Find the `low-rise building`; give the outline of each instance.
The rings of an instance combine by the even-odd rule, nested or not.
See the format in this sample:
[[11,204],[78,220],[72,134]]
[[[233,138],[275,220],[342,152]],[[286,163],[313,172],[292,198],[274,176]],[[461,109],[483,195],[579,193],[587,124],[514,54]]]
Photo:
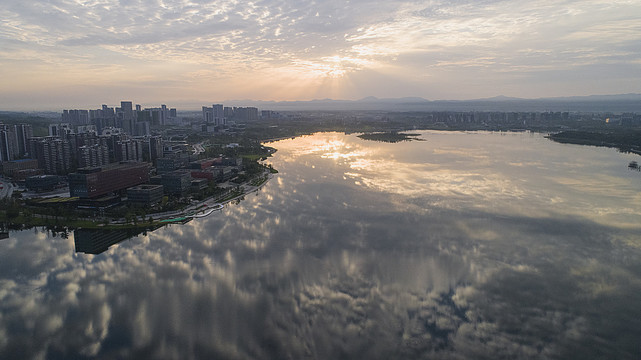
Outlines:
[[201,191],[207,189],[209,182],[207,179],[193,179],[191,182],[191,190],[196,193]]
[[161,174],[171,172],[176,170],[180,168],[181,163],[179,159],[171,157],[167,157],[163,158],[158,158],[156,164],[156,169],[158,174]]
[[60,183],[60,177],[53,175],[42,175],[40,176],[30,176],[25,179],[25,186],[28,190],[38,192],[51,191],[58,187]]
[[25,169],[23,170],[14,170],[12,174],[12,177],[13,181],[18,182],[24,182],[28,177],[33,176],[37,176],[44,175],[44,170],[42,169]]
[[127,194],[128,202],[135,205],[146,206],[152,206],[162,201],[164,193],[163,186],[161,185],[143,184],[144,185],[139,185],[127,189]]
[[211,180],[219,182],[223,182],[228,180],[232,178],[237,172],[237,167],[229,166],[214,166],[206,169],[200,170],[192,170],[190,175],[194,178],[204,179]]
[[126,163],[115,164],[102,167],[84,168],[75,173],[69,174],[69,181],[70,195],[73,197],[88,198],[95,198],[109,193],[121,191],[133,186],[149,182],[149,164],[138,162],[124,162]]
[[182,171],[178,170],[169,173],[161,174],[161,181],[164,188],[164,193],[171,195],[182,196],[188,193],[190,189],[191,185],[191,174],[187,171]]
[[22,170],[29,170],[38,169],[38,159],[23,159],[21,160],[15,160],[2,162],[2,172],[4,176],[10,177],[14,177],[14,172]]
[[213,165],[215,165],[214,164],[216,160],[214,159],[205,159],[201,160],[195,161],[189,164],[189,168],[198,170],[199,169],[205,169]]

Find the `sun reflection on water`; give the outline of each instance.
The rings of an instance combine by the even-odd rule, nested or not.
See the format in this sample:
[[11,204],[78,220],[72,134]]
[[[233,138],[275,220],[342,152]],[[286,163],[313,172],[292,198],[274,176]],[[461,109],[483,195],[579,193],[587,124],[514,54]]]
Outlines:
[[[491,133],[445,133],[428,131],[421,134],[422,142],[409,142],[392,144],[367,142],[352,135],[325,133],[281,142],[276,146],[282,148],[282,160],[288,162],[306,162],[319,171],[331,163],[317,162],[314,158],[333,161],[331,166],[340,166],[343,180],[348,180],[355,186],[366,188],[371,191],[399,195],[415,200],[423,199],[425,204],[453,209],[464,208],[475,208],[490,212],[528,216],[554,217],[558,213],[587,217],[595,221],[606,224],[632,225],[634,216],[641,215],[640,210],[629,201],[639,197],[637,191],[626,186],[627,181],[610,174],[598,174],[589,178],[575,172],[580,170],[565,159],[555,159],[553,154],[540,154],[531,150],[520,150],[524,141],[534,140],[529,136],[501,136],[501,141],[496,141]],[[589,205],[595,201],[600,201],[599,206]],[[327,175],[320,175],[321,179],[327,180]],[[583,173],[588,165],[582,164]]]

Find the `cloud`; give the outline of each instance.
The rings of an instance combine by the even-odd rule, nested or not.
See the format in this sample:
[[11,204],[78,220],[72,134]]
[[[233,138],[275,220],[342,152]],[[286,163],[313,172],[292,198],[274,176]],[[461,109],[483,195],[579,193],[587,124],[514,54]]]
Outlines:
[[[346,90],[338,92],[322,85],[321,79],[342,78],[360,81],[359,73],[374,70],[390,73],[400,89],[418,74],[427,74],[422,87],[408,87],[412,92],[399,95],[434,96],[436,87],[443,87],[443,93],[453,93],[450,83],[466,81],[477,94],[481,83],[509,84],[514,78],[504,74],[537,72],[566,71],[585,74],[581,66],[600,64],[606,66],[631,65],[638,73],[640,32],[636,20],[641,13],[638,3],[631,1],[604,2],[595,0],[554,2],[540,1],[435,1],[427,2],[401,1],[304,1],[268,0],[247,2],[170,0],[164,1],[24,1],[8,0],[0,5],[4,15],[0,23],[0,38],[6,46],[0,55],[4,67],[17,67],[10,59],[41,62],[69,70],[77,66],[104,65],[104,58],[128,68],[130,72],[115,74],[118,80],[133,79],[151,62],[162,62],[184,76],[187,72],[179,67],[189,63],[190,72],[214,68],[228,94],[242,96],[241,88],[248,78],[266,79],[266,84],[248,95],[267,99],[266,91],[290,82],[292,78],[316,78],[304,86],[316,89],[322,95],[334,94],[351,98],[385,94],[386,83],[377,82],[375,87],[348,86],[347,80],[337,85]],[[217,86],[190,92],[196,97],[226,96]],[[461,66],[474,67],[476,72],[465,73],[463,78],[455,74]],[[29,80],[30,68],[25,68],[18,73],[24,82]],[[292,98],[294,92],[301,94],[300,90],[292,89],[278,96]],[[59,80],[50,75],[40,80],[53,83]],[[301,93],[306,97],[315,92],[309,90]],[[521,93],[528,93],[524,84]]]

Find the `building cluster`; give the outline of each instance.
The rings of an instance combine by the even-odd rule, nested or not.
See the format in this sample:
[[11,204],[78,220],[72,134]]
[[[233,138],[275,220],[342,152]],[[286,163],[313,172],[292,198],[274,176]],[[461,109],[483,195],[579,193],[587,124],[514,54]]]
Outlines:
[[217,132],[227,126],[228,120],[241,121],[254,121],[259,119],[259,110],[254,107],[226,107],[221,104],[214,104],[210,107],[204,106],[202,108],[202,118],[203,122],[201,128],[202,131],[207,132]]
[[[221,182],[229,180],[241,171],[241,159],[221,157],[196,161],[189,161],[187,156],[173,156],[168,154],[167,157],[159,158],[157,168],[153,169],[150,163],[142,162],[122,162],[99,167],[90,167],[79,169],[75,172],[68,175],[70,196],[80,199],[79,205],[88,208],[104,208],[122,203],[122,196],[126,198],[128,203],[138,206],[151,207],[161,202],[164,196],[183,197],[191,193],[197,193],[208,188],[210,182]],[[42,177],[43,181],[48,177]]]
[[[16,182],[24,183],[27,188],[39,191],[45,191],[67,186],[67,178],[72,182],[87,174],[89,179],[94,179],[96,173],[118,175],[114,176],[100,177],[94,182],[88,180],[88,184],[103,183],[118,187],[124,182],[129,184],[132,178],[128,174],[135,173],[136,182],[143,183],[149,181],[149,172],[156,160],[164,156],[163,138],[158,135],[150,135],[149,123],[161,124],[167,119],[175,116],[175,109],[167,109],[164,105],[159,108],[141,110],[139,104],[134,111],[131,102],[122,101],[120,107],[114,109],[106,106],[98,110],[64,110],[62,116],[63,122],[49,125],[48,136],[34,137],[32,125],[26,124],[12,125],[0,124],[0,155],[2,174]],[[96,193],[92,184],[87,190],[88,197]],[[103,189],[103,185],[97,185],[99,189]],[[76,192],[83,192],[75,188]]]
[[461,112],[442,111],[436,112],[417,113],[409,116],[418,119],[418,124],[430,126],[441,124],[453,127],[471,125],[481,125],[489,129],[510,128],[514,129],[561,128],[565,126],[584,122],[605,123],[611,126],[615,125],[628,127],[641,125],[641,114],[631,113],[614,114],[610,113],[589,113],[567,112],[479,112],[475,111]]
[[9,125],[0,123],[0,162],[10,161],[22,158],[29,152],[29,139],[33,137],[33,130],[31,125],[27,124]]
[[[34,137],[31,125],[0,125],[0,139],[3,175],[23,184],[31,191],[48,191],[68,186],[71,198],[77,199],[73,206],[101,209],[121,203],[124,196],[131,205],[152,206],[162,201],[163,196],[181,197],[190,193],[205,190],[211,182],[224,182],[235,176],[241,169],[241,159],[219,157],[206,160],[194,161],[189,145],[184,141],[165,141],[158,135],[131,133],[132,129],[144,129],[141,123],[163,124],[165,118],[175,116],[175,110],[167,110],[165,106],[157,109],[133,110],[130,102],[122,102],[120,107],[114,110],[103,105],[103,109],[87,111],[79,110],[65,110],[62,115],[63,122],[49,125],[48,136]],[[224,108],[213,106],[208,114],[210,122],[225,125]],[[58,202],[47,204],[53,206],[60,206]]]
[[62,119],[62,123],[67,123],[75,126],[90,125],[95,126],[98,133],[100,133],[106,128],[119,128],[128,134],[135,136],[140,136],[149,135],[150,126],[167,125],[174,122],[177,117],[177,112],[175,108],[168,108],[165,104],[157,108],[142,108],[141,105],[135,105],[130,101],[121,101],[121,106],[115,108],[104,105],[99,109],[93,110],[63,110]]
[[123,101],[120,107],[110,108],[105,105],[99,110],[63,110],[61,122],[49,125],[48,136],[34,137],[32,126],[28,124],[10,125],[0,124],[0,158],[3,175],[11,177],[17,181],[24,181],[28,176],[41,175],[66,175],[80,168],[101,166],[124,161],[147,162],[152,163],[158,158],[163,156],[163,144],[161,136],[150,135],[149,124],[163,124],[177,113],[174,109],[168,109],[164,104],[159,108],[141,110],[138,104],[134,110],[131,102]]
[[158,158],[163,156],[163,147],[161,135],[132,136],[120,129],[114,128],[105,128],[100,135],[92,125],[78,126],[77,130],[69,124],[56,124],[49,127],[49,136],[43,137],[33,137],[29,139],[29,156],[38,161],[38,166],[45,174],[58,175],[65,175],[76,169],[86,167],[101,166],[116,162],[126,161],[153,162]]
[[611,114],[607,114],[605,121],[606,123],[614,125],[618,125],[622,126],[627,127],[641,126],[641,114],[630,113],[617,114],[619,115]]

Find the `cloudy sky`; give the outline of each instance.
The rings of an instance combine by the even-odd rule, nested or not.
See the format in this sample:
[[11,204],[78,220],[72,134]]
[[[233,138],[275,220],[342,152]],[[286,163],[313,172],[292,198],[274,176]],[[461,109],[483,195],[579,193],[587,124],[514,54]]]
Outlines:
[[469,99],[504,95],[530,98],[560,96],[641,92],[641,2],[637,0],[585,0],[577,1],[511,0],[454,1],[356,0],[347,1],[277,0],[241,1],[233,0],[5,0],[0,3],[0,109],[95,107],[103,103],[116,104],[124,98],[143,104],[167,103],[172,106],[223,101],[230,99],[280,100],[307,100],[316,98],[357,99],[368,96],[387,97],[418,96],[430,99]]

